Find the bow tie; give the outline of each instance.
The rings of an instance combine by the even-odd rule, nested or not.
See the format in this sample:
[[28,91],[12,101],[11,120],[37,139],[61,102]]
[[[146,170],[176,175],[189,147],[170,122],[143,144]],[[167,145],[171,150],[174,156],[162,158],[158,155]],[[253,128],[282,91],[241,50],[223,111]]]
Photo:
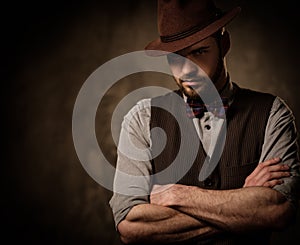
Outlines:
[[220,99],[222,99],[222,103],[219,101],[214,101],[208,104],[205,104],[200,98],[198,99],[192,99],[188,98],[187,100],[186,107],[186,111],[189,118],[199,118],[203,117],[204,113],[208,111],[212,112],[215,116],[222,118],[224,118],[226,114],[226,112],[229,106],[228,99],[229,98],[224,97]]

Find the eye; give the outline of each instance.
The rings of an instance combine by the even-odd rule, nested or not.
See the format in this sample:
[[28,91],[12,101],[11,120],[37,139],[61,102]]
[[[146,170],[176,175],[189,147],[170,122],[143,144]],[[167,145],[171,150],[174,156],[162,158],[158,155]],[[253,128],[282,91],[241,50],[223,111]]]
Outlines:
[[205,53],[207,53],[207,48],[198,48],[200,49],[193,50],[191,53],[194,55],[201,55]]

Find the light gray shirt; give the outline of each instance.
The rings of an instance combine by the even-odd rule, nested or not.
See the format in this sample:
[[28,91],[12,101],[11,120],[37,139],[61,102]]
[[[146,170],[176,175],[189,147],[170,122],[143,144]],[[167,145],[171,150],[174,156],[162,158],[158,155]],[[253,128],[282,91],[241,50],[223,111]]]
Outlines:
[[[143,203],[149,203],[148,196],[150,192],[150,175],[153,173],[151,163],[152,156],[151,151],[152,144],[150,134],[151,104],[151,98],[140,100],[126,115],[122,123],[118,147],[118,155],[114,185],[114,193],[110,201],[110,205],[112,209],[116,226],[127,214],[133,206]],[[298,198],[300,187],[299,159],[298,155],[297,134],[294,117],[292,111],[280,97],[276,97],[271,108],[265,131],[264,142],[261,153],[259,163],[274,157],[280,157],[283,163],[291,166],[291,170],[292,176],[283,179],[284,183],[280,185],[276,185],[274,189],[284,194],[290,200],[294,201]],[[200,119],[193,119],[195,128],[201,141],[206,154],[211,157],[213,153],[216,140],[224,122],[224,119],[215,116],[210,112],[205,112],[204,116]],[[228,97],[234,93],[234,85],[231,82],[224,92]],[[124,178],[119,172],[129,174],[132,178]],[[133,177],[140,176],[138,180]]]

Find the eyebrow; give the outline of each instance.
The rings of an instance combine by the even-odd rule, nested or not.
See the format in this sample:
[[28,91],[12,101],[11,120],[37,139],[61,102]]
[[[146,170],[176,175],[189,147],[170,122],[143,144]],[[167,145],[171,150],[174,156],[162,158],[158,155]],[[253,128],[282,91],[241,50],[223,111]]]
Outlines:
[[181,55],[185,56],[191,54],[196,51],[201,49],[202,50],[208,49],[210,46],[208,45],[204,46],[199,46],[198,48],[194,48],[186,51],[186,52],[181,53],[180,51],[178,52],[175,53]]
[[187,53],[190,54],[191,54],[199,50],[205,50],[209,48],[209,46],[201,46],[197,48],[194,48]]

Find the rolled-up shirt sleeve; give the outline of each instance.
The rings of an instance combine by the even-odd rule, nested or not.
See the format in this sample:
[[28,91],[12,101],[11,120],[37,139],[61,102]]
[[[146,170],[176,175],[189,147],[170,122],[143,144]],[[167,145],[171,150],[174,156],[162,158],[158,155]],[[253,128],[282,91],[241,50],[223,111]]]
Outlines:
[[276,157],[280,157],[283,164],[288,164],[290,167],[291,176],[284,178],[282,184],[274,186],[273,188],[278,191],[285,195],[287,199],[291,200],[296,206],[299,200],[300,190],[300,165],[298,151],[299,151],[297,129],[296,131],[295,119],[293,114],[291,110],[285,102],[285,101],[278,97],[276,97],[273,104],[267,124],[265,134],[264,142],[261,155],[260,162]]
[[150,177],[152,172],[151,163],[151,144],[149,123],[151,114],[151,104],[150,99],[143,99],[136,104],[125,116],[122,123],[117,151],[118,155],[117,159],[116,170],[113,187],[113,195],[109,203],[112,210],[116,228],[119,223],[124,219],[132,207],[139,204],[149,203],[150,183]]

